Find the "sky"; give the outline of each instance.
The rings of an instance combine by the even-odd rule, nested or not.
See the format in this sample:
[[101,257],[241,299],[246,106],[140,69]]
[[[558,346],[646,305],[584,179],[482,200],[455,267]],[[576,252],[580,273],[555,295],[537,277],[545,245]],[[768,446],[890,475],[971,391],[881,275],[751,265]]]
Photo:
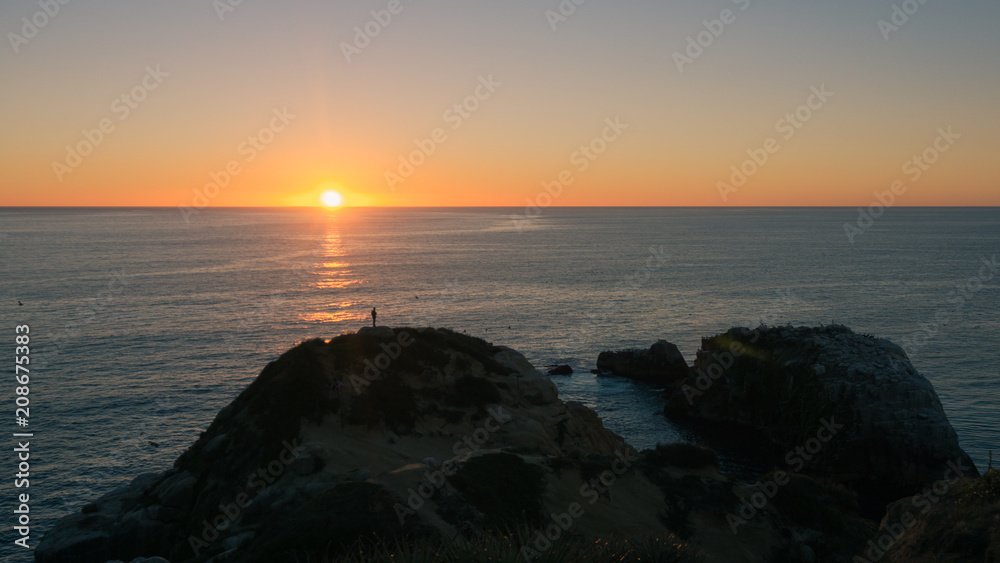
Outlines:
[[864,206],[880,201],[902,206],[1000,206],[1000,112],[995,108],[1000,92],[1000,4],[992,0],[884,0],[839,2],[751,0],[495,0],[264,1],[260,0],[39,0],[1,3],[0,87],[0,206],[158,206],[175,207],[317,205],[323,190],[339,190],[347,206]]

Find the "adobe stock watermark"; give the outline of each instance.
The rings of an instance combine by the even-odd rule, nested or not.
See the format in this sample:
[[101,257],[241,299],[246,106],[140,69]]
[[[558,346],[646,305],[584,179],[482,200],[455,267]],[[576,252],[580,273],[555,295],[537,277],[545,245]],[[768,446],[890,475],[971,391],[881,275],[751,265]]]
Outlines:
[[600,309],[587,314],[588,322],[577,330],[575,340],[579,343],[587,343],[599,324],[609,320],[619,318],[622,302],[630,301],[638,290],[651,280],[653,273],[661,269],[668,262],[668,254],[664,250],[664,246],[660,244],[659,248],[651,245],[648,249],[649,256],[645,260],[644,264],[618,282],[613,287],[614,296],[604,301]]
[[[724,203],[728,202],[729,194],[738,192],[746,183],[754,175],[769,162],[771,156],[782,148],[777,138],[769,137],[763,141],[762,146],[756,149],[752,148],[746,151],[749,158],[738,165],[732,166],[729,182],[721,181],[717,182],[716,186]],[[775,130],[786,141],[791,140],[804,125],[811,120],[818,111],[825,107],[834,94],[826,89],[824,84],[819,87],[811,86],[811,93],[804,103],[792,112],[787,113],[775,122]]]
[[976,274],[955,284],[953,289],[947,293],[945,300],[951,305],[937,310],[930,321],[920,323],[920,328],[914,335],[902,339],[901,346],[911,360],[916,356],[917,352],[939,334],[944,326],[956,320],[974,296],[985,288],[985,284],[995,279],[1000,271],[1000,264],[995,253],[990,258],[982,257],[982,264]]
[[[711,356],[711,362],[705,369],[697,369],[693,387],[685,383],[681,389],[689,405],[693,405],[695,397],[701,396],[713,386],[735,362],[736,359],[744,355],[747,351],[746,346],[738,341],[731,341],[726,349],[721,352],[713,352]],[[779,314],[784,311],[784,306],[802,302],[789,291],[778,291],[778,300],[760,318],[761,324],[752,330],[745,327],[741,328],[749,340],[750,345],[756,344],[768,324],[773,324]]]
[[37,5],[41,8],[29,17],[26,16],[21,18],[22,25],[20,29],[20,34],[13,32],[8,32],[8,39],[15,54],[19,54],[21,47],[37,36],[41,29],[45,28],[61,11],[61,6],[65,6],[69,4],[71,0],[38,0]]
[[[916,516],[908,509],[903,512],[897,521],[880,528],[880,534],[875,538],[869,541],[863,555],[854,555],[852,563],[871,563],[881,560],[886,553],[899,539],[904,533],[916,523]],[[911,504],[914,509],[919,509],[919,514],[925,514],[963,477],[973,468],[964,466],[959,459],[957,462],[947,461],[948,468],[942,478],[912,497]]]
[[74,499],[86,499],[73,502],[65,497],[58,497],[63,509],[70,513],[78,511],[82,505],[101,495],[101,489],[115,483],[121,476],[115,476],[111,471],[118,463],[133,461],[135,450],[147,450],[152,447],[159,447],[159,443],[152,441],[158,437],[161,428],[166,428],[171,420],[169,413],[163,413],[174,408],[176,404],[169,398],[157,398],[153,404],[154,415],[146,408],[144,412],[143,420],[137,424],[133,423],[129,425],[127,430],[122,430],[114,441],[112,451],[100,457],[100,467],[93,476],[81,474],[78,482],[85,482],[70,489]]
[[[591,139],[588,143],[581,145],[569,157],[570,164],[575,165],[576,174],[585,172],[591,165],[595,161],[607,151],[611,144],[615,143],[628,128],[629,124],[622,122],[620,117],[605,119],[605,126],[599,135]],[[554,200],[561,196],[565,187],[571,185],[576,178],[570,168],[566,168],[558,173],[555,180],[543,181],[542,185],[543,189],[533,198],[527,198],[524,216],[515,215],[512,219],[515,227],[520,232],[526,222],[541,216],[543,208],[551,207]]]
[[888,20],[880,18],[877,22],[878,28],[887,43],[890,39],[890,34],[899,30],[909,22],[911,17],[915,15],[922,6],[926,4],[928,0],[904,0],[900,5],[892,4],[892,12]]
[[243,157],[242,161],[235,159],[230,160],[221,170],[209,173],[210,182],[206,184],[200,189],[193,189],[194,194],[190,206],[179,205],[178,209],[184,222],[190,224],[192,217],[198,214],[204,209],[225,189],[230,185],[231,181],[243,171],[243,165],[253,162],[258,156],[262,152],[275,141],[277,134],[285,130],[290,123],[295,119],[296,115],[288,112],[287,107],[273,109],[269,123],[254,134],[247,137],[237,148],[237,153]]
[[201,536],[189,535],[188,539],[189,545],[196,557],[213,542],[219,538],[220,534],[236,522],[253,499],[283,476],[302,448],[294,439],[291,444],[286,440],[281,443],[284,447],[275,459],[251,473],[247,479],[247,489],[252,489],[252,493],[242,492],[238,493],[230,503],[220,503],[219,512],[214,518],[202,520],[203,527]]
[[[52,168],[60,183],[65,175],[72,172],[80,166],[85,158],[94,152],[116,128],[116,123],[111,117],[105,117],[100,120],[95,128],[82,130],[83,139],[74,144],[66,146],[66,158],[62,161],[52,161]],[[110,111],[117,116],[119,122],[126,120],[139,105],[148,98],[149,93],[157,89],[170,74],[161,70],[158,64],[155,68],[149,64],[146,68],[146,73],[138,84],[129,91],[114,99],[110,106]]]
[[341,42],[340,48],[348,64],[352,63],[352,57],[361,54],[364,49],[371,45],[373,39],[379,36],[393,21],[395,16],[403,12],[405,8],[401,0],[389,0],[385,8],[370,11],[372,19],[361,26],[354,26],[355,35],[352,42]]
[[315,264],[323,260],[323,245],[326,240],[325,236],[318,236],[314,248],[303,259],[299,260],[283,269],[281,280],[268,294],[256,302],[254,306],[241,308],[243,312],[238,316],[237,329],[222,336],[230,354],[236,353],[239,348],[246,344],[247,339],[258,331],[266,320],[278,310],[287,310],[284,306],[288,301],[286,294],[289,287],[297,287],[313,274]]
[[544,15],[553,33],[557,30],[557,25],[568,21],[570,17],[574,15],[579,7],[586,3],[588,0],[560,0],[555,10],[550,9],[545,11]]
[[[733,492],[740,500],[740,508],[735,513],[727,512],[726,519],[733,534],[737,533],[740,526],[745,525],[759,514],[777,494],[781,487],[787,485],[790,481],[789,473],[781,470],[775,470],[771,479],[760,481],[750,486],[758,490],[748,495],[741,494],[740,487],[734,487]],[[831,441],[846,426],[836,423],[832,416],[829,421],[824,418],[819,419],[822,426],[816,431],[815,437],[811,437],[802,444],[788,451],[784,457],[785,462],[789,465],[793,473],[801,472],[810,461],[823,449],[824,445]]]
[[[403,183],[413,175],[416,169],[424,164],[437,150],[439,146],[448,140],[448,134],[443,127],[434,128],[427,138],[413,140],[417,148],[407,155],[401,155],[397,158],[399,163],[395,171],[385,171],[384,177],[390,190],[394,192],[397,185]],[[451,131],[456,131],[462,127],[465,122],[481,109],[482,103],[490,99],[502,84],[494,80],[493,74],[478,77],[478,84],[472,93],[460,101],[455,103],[441,114],[443,121],[451,126]]]
[[[844,223],[843,228],[849,241],[854,244],[857,236],[866,232],[874,225],[876,220],[883,216],[888,209],[894,206],[897,196],[901,196],[907,192],[909,188],[902,180],[897,179],[891,183],[888,190],[874,192],[874,201],[866,208],[858,208],[858,217],[855,224]],[[919,155],[915,155],[903,164],[902,171],[909,179],[911,183],[916,183],[940,158],[942,154],[950,150],[962,135],[952,132],[952,126],[939,128],[937,137]]]
[[[722,10],[716,19],[701,21],[706,29],[686,38],[686,47],[683,52],[675,51],[672,56],[679,73],[683,73],[685,65],[691,65],[697,59],[721,37],[727,26],[735,23],[738,15],[732,10],[727,8]],[[736,4],[742,13],[750,7],[750,0],[732,0],[733,4]]]
[[213,0],[212,5],[221,23],[224,20],[227,14],[234,12],[238,7],[242,5],[244,0]]
[[78,324],[66,323],[61,332],[55,333],[50,344],[40,349],[37,358],[31,358],[39,369],[45,369],[49,362],[59,354],[67,344],[76,342],[82,333],[83,327],[100,320],[109,308],[117,296],[123,292],[135,275],[127,274],[123,268],[112,270],[105,288],[98,292],[96,296],[86,300],[87,304],[77,308],[77,313],[81,316]]
[[[365,358],[363,362],[364,368],[361,375],[352,372],[349,380],[353,387],[356,394],[360,395],[369,385],[379,379],[384,371],[401,355],[403,350],[413,344],[415,340],[409,331],[402,330],[395,334],[395,340],[388,343],[380,343],[381,352],[372,359]],[[418,318],[422,321],[432,322],[437,318],[432,312],[428,312]],[[456,282],[449,282],[448,287],[456,292],[463,288]],[[441,304],[454,302],[454,296],[443,299]],[[429,327],[418,327],[415,332],[422,334]]]
[[610,500],[611,489],[618,481],[632,466],[632,462],[620,451],[615,451],[616,455],[609,468],[587,481],[580,487],[578,492],[582,500],[587,501],[587,506],[579,502],[571,502],[562,513],[550,513],[550,522],[541,530],[536,531],[534,541],[521,547],[520,552],[521,557],[528,563],[543,556],[564,534],[570,530],[576,521],[586,513],[586,507],[594,505],[603,496]]
[[349,380],[358,395],[362,394],[366,387],[381,377],[383,371],[387,369],[395,359],[400,357],[402,350],[412,345],[415,341],[408,331],[403,330],[398,333],[394,342],[380,343],[381,352],[375,356],[373,360],[366,358],[362,361],[365,367],[360,377],[357,373],[352,373]]
[[[394,510],[402,526],[408,516],[414,515],[424,506],[425,502],[433,497],[447,483],[447,478],[455,475],[458,471],[458,465],[452,460],[447,460],[440,467],[424,473],[425,481],[417,487],[408,489],[407,506],[398,503],[394,504]],[[504,411],[501,406],[485,408],[489,415],[484,423],[469,435],[454,443],[452,451],[456,456],[467,455],[478,451],[485,447],[489,440],[491,435],[499,431],[503,425],[513,419],[512,415]]]

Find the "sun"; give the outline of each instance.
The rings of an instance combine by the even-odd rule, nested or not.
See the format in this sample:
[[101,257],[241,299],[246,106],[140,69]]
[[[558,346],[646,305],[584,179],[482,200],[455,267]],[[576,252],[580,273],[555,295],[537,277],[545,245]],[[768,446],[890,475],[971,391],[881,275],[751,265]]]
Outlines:
[[320,200],[323,205],[328,208],[334,208],[342,206],[343,199],[340,193],[334,190],[326,190],[321,193]]

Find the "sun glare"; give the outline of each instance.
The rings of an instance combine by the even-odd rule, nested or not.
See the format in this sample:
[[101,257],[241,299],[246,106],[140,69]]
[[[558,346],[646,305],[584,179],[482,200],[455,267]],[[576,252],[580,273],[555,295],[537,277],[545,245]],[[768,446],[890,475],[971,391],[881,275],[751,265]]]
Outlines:
[[341,207],[343,199],[340,193],[334,190],[327,190],[321,193],[320,200],[325,207],[332,208]]

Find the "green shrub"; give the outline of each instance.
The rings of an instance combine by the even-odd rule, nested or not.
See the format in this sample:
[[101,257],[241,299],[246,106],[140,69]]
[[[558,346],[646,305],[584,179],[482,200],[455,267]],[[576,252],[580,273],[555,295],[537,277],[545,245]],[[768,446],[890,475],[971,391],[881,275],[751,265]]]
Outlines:
[[993,504],[1000,502],[1000,470],[991,469],[984,475],[970,484],[958,490],[957,495],[956,502],[961,504],[968,505],[983,506]]

